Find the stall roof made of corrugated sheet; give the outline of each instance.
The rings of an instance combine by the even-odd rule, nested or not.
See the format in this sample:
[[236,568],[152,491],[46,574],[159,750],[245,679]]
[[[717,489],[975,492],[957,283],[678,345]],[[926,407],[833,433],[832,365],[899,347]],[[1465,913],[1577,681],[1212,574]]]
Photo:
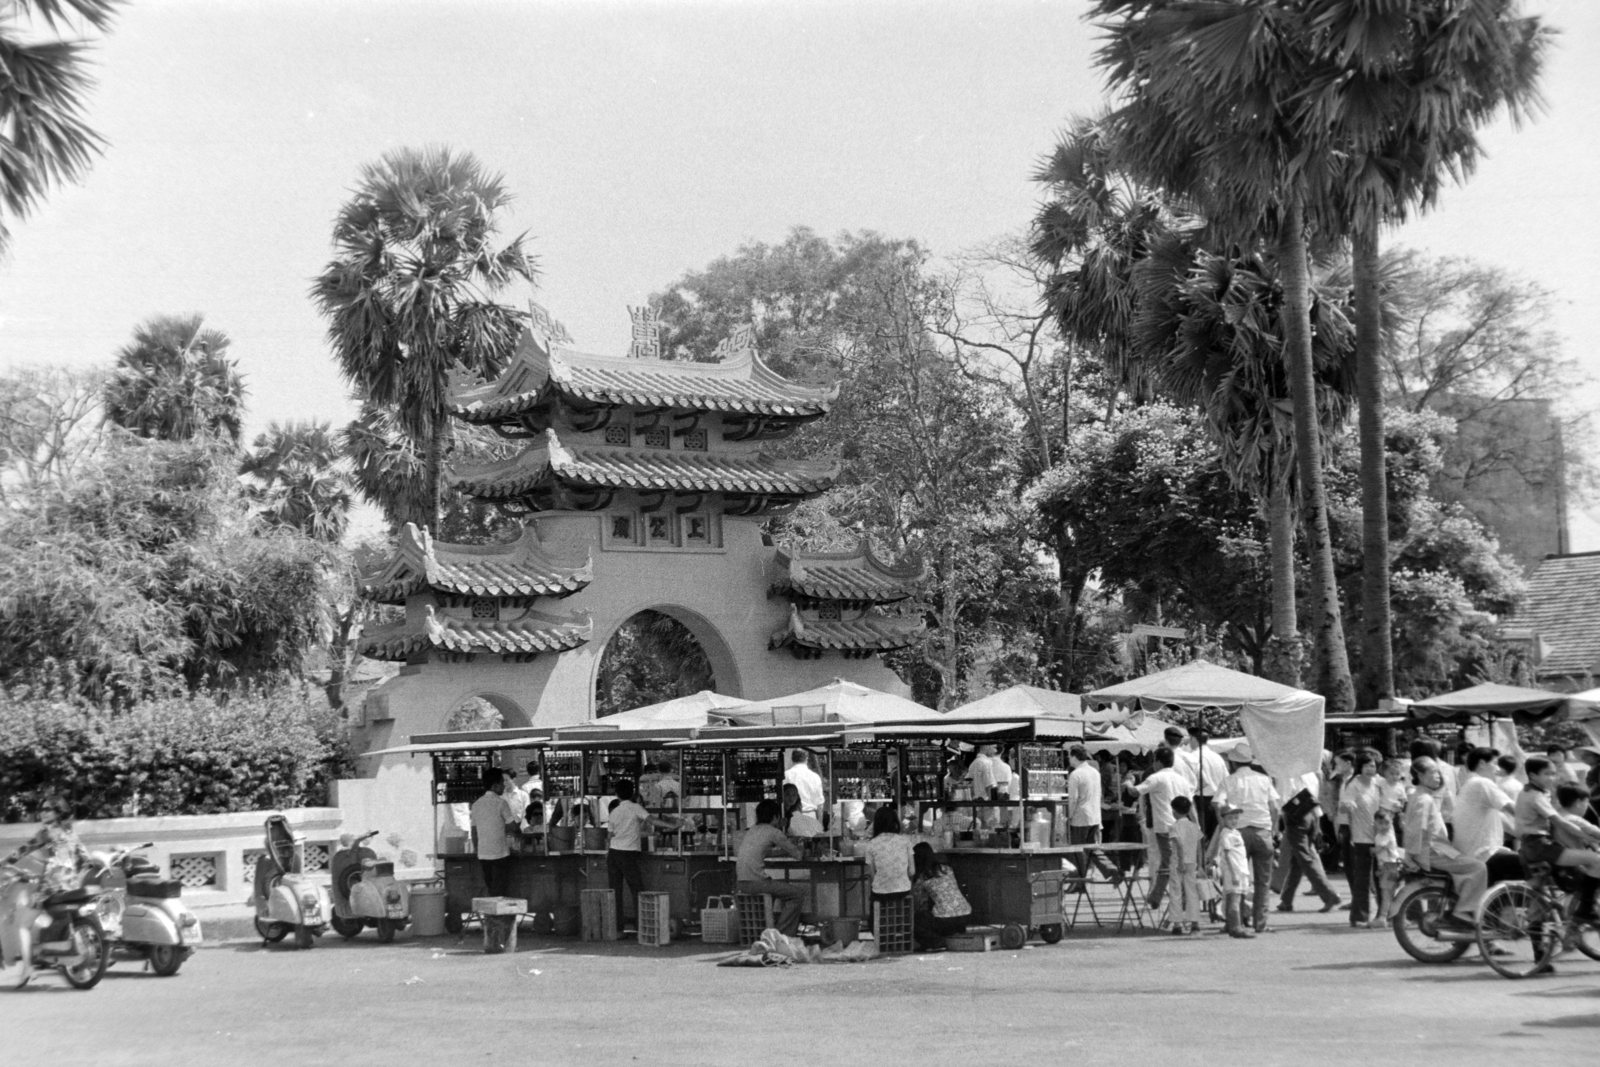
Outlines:
[[1546,557],[1530,578],[1524,608],[1518,613],[1517,621],[1533,628],[1548,650],[1539,663],[1540,675],[1580,675],[1591,672],[1600,662],[1600,552]]
[[437,614],[430,604],[417,622],[406,620],[365,631],[358,642],[360,654],[377,659],[402,660],[422,650],[437,650],[455,653],[522,655],[566,651],[586,643],[591,637],[592,623],[588,616],[555,617],[529,612],[521,618],[509,621],[471,620]]
[[464,384],[453,391],[450,402],[451,413],[470,422],[488,422],[513,417],[544,402],[553,391],[584,402],[632,407],[724,412],[810,419],[825,414],[840,390],[838,385],[818,386],[790,382],[767,367],[752,347],[733,352],[717,363],[604,356],[584,353],[560,346],[547,347],[530,332],[525,332],[511,363],[494,382]]
[[840,473],[837,463],[772,458],[761,453],[692,453],[584,445],[565,447],[552,429],[546,431],[544,444],[526,449],[516,457],[491,463],[461,466],[451,474],[451,484],[472,495],[496,500],[524,495],[553,478],[571,486],[649,491],[658,490],[811,496],[828,490]]
[[488,597],[562,597],[582,589],[592,581],[592,559],[560,561],[546,554],[533,527],[525,526],[515,543],[492,545],[459,545],[434,541],[427,532],[408,522],[399,535],[396,555],[383,570],[361,582],[363,595],[383,603],[399,603],[424,588],[452,594]]

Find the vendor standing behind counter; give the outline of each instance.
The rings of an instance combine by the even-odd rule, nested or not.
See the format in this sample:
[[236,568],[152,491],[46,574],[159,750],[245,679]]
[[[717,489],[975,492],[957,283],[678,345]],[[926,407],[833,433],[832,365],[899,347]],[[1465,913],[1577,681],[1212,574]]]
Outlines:
[[624,885],[631,889],[637,902],[638,894],[643,891],[643,876],[640,864],[643,831],[647,824],[668,830],[680,829],[678,823],[652,816],[634,800],[634,786],[630,780],[622,779],[614,784],[617,799],[608,816],[609,838],[607,857],[608,884],[613,892],[618,932],[624,929]]
[[776,851],[795,859],[801,858],[803,852],[777,826],[783,812],[778,802],[768,799],[757,803],[755,815],[756,824],[745,833],[738,852],[736,869],[737,889],[740,894],[767,894],[782,903],[776,921],[778,932],[791,936],[797,934],[804,893],[802,886],[766,877],[765,858]]

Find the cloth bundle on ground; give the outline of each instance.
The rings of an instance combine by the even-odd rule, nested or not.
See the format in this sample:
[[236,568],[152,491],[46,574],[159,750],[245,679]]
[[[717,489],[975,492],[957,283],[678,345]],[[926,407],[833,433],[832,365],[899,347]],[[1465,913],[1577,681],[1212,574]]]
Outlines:
[[720,962],[717,966],[734,967],[784,967],[797,963],[806,964],[830,962],[863,962],[877,957],[876,942],[871,940],[858,940],[847,946],[831,945],[826,948],[814,945],[807,945],[799,938],[786,936],[774,928],[768,928],[747,950]]

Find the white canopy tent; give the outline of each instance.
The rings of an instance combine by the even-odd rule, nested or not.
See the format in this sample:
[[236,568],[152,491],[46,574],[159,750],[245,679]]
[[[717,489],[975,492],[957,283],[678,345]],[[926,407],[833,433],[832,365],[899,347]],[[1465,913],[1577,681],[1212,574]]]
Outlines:
[[775,726],[829,723],[860,725],[926,720],[938,716],[936,711],[908,699],[836,678],[832,682],[808,691],[749,703],[742,707],[722,710],[718,716],[737,726]]
[[962,721],[1004,721],[1022,725],[1032,723],[1034,737],[1074,739],[1084,737],[1085,720],[1080,696],[1074,694],[1024,685],[1016,685],[955,708],[946,713],[948,719]]
[[1198,659],[1182,666],[1094,691],[1083,698],[1093,703],[1111,703],[1157,712],[1169,706],[1193,711],[1208,707],[1237,712],[1258,761],[1275,777],[1293,777],[1319,769],[1323,747],[1325,700],[1320,696]]
[[563,727],[565,733],[579,728],[605,730],[697,727],[718,724],[726,720],[730,712],[748,707],[752,702],[708,690],[703,690],[696,693],[610,715],[571,727]]
[[1145,716],[1143,722],[1134,729],[1125,724],[1110,727],[1105,730],[1103,739],[1087,741],[1084,746],[1090,753],[1107,752],[1114,754],[1150,752],[1162,744],[1164,731],[1173,724],[1151,716]]

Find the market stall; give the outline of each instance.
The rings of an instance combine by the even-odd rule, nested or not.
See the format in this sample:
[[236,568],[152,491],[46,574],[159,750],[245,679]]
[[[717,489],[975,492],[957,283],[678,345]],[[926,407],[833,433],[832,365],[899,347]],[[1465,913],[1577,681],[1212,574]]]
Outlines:
[[1238,713],[1246,735],[1264,768],[1276,777],[1292,777],[1319,769],[1324,737],[1324,701],[1321,696],[1200,660],[1098,690],[1084,696],[1087,702],[1102,705],[1114,704],[1157,714],[1169,706],[1189,711],[1210,707]]

